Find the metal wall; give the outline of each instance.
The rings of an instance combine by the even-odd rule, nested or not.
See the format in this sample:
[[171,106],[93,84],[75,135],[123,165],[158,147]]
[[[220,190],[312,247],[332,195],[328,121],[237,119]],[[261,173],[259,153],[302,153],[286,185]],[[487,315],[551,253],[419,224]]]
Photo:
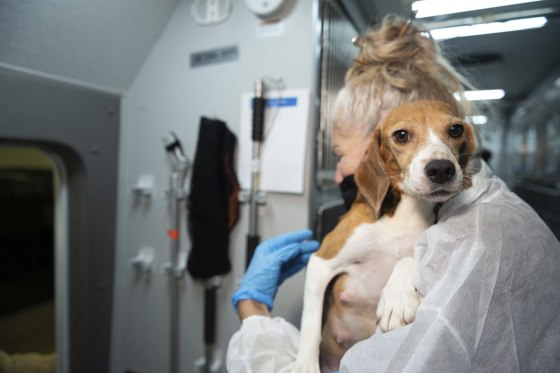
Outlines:
[[113,285],[113,261],[115,250],[116,204],[120,97],[112,93],[68,83],[64,81],[0,66],[0,142],[7,145],[22,145],[35,147],[52,156],[56,164],[57,184],[55,190],[56,284],[57,329],[57,349],[61,373],[70,372],[98,373],[108,371]]
[[352,62],[353,58],[357,52],[357,48],[351,42],[359,33],[340,4],[333,0],[323,1],[321,6],[322,16],[321,52],[320,65],[320,116],[317,140],[317,153],[316,158],[317,182],[319,189],[334,185],[334,173],[336,165],[336,158],[332,151],[332,145],[330,137],[331,127],[330,119],[332,107],[338,91],[343,86],[345,74]]
[[560,69],[555,69],[537,90],[514,111],[510,122],[505,124],[505,133],[502,152],[498,154],[500,163],[499,170],[503,173],[503,177],[513,191],[534,208],[556,236],[560,238]]
[[[166,231],[170,224],[169,205],[164,195],[171,169],[161,138],[174,131],[181,140],[186,154],[194,159],[200,116],[222,119],[235,134],[240,134],[241,94],[252,92],[255,80],[267,76],[283,79],[286,89],[308,89],[314,98],[317,72],[314,63],[318,47],[316,30],[318,13],[316,1],[293,1],[275,36],[258,37],[260,21],[241,1],[234,1],[231,17],[225,22],[215,26],[201,26],[196,24],[191,16],[191,1],[183,1],[179,5],[156,45],[124,98],[120,150],[118,240],[111,372],[121,373],[127,370],[145,373],[169,372],[169,279],[160,273],[160,266],[169,260],[169,242]],[[267,204],[259,209],[260,235],[263,240],[278,234],[308,226],[313,136],[311,132],[314,118],[311,113],[309,120],[300,124],[308,129],[308,146],[306,152],[305,190],[304,194],[268,193]],[[231,235],[230,256],[233,268],[218,291],[217,345],[225,355],[229,339],[241,324],[232,309],[230,299],[245,268],[245,238],[248,228],[248,209],[245,205],[241,207],[241,218]],[[204,355],[203,332],[203,286],[187,276],[181,284],[180,316],[180,372],[193,372],[196,360]],[[274,312],[299,326],[303,288],[303,272],[284,282],[277,296]],[[190,67],[191,54],[234,45],[238,47],[239,57],[231,61],[196,67]],[[151,274],[137,274],[127,265],[142,246],[154,249],[154,266]],[[152,175],[154,182],[152,197],[143,202],[137,201],[130,190],[142,175]],[[182,232],[183,249],[189,250],[188,236]]]

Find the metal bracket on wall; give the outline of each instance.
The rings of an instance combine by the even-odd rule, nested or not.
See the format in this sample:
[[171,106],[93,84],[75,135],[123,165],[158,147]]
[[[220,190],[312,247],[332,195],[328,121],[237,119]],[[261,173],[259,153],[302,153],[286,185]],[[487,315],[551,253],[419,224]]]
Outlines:
[[[250,203],[252,198],[251,191],[245,190],[241,190],[239,196],[239,202],[243,204]],[[267,201],[267,193],[263,191],[258,191],[255,195],[256,203],[259,205],[266,205]]]
[[136,198],[151,198],[154,187],[155,182],[154,181],[154,176],[150,174],[145,174],[139,176],[137,183],[130,188],[130,190]]
[[129,265],[132,269],[138,273],[148,273],[152,271],[154,258],[154,249],[150,247],[141,247],[138,252],[136,256],[135,256],[129,260]]

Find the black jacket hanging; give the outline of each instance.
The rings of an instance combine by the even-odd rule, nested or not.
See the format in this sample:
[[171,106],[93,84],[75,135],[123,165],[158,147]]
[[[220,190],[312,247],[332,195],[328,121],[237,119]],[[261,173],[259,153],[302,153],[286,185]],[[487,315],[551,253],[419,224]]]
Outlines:
[[229,233],[237,222],[239,215],[239,204],[238,200],[239,184],[235,173],[233,160],[237,140],[234,134],[229,130],[224,122],[201,117],[197,147],[192,172],[190,191],[188,199],[188,221],[192,247],[189,255],[187,267],[193,278],[206,279],[216,275],[222,275],[228,273],[231,268],[228,250],[229,246]]

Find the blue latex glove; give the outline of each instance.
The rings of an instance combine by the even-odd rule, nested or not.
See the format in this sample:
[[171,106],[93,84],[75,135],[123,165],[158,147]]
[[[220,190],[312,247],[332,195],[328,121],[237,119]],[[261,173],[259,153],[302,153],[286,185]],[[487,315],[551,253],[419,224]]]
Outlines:
[[256,249],[249,266],[242,280],[240,287],[232,297],[232,303],[235,311],[240,300],[251,299],[267,305],[268,309],[272,310],[275,296],[278,288],[283,281],[305,267],[311,255],[318,249],[319,245],[318,241],[310,240],[312,233],[309,229],[285,234],[268,240],[260,244]]

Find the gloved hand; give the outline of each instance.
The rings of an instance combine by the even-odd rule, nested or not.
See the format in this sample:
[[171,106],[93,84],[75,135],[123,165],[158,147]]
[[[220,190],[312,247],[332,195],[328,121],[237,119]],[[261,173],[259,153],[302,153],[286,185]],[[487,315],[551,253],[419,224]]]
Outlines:
[[312,233],[309,229],[285,234],[268,240],[260,244],[256,249],[249,266],[242,280],[240,287],[232,297],[232,303],[235,311],[240,300],[251,299],[267,305],[268,309],[272,310],[275,296],[278,288],[283,281],[303,268],[307,263],[311,255],[318,249],[319,245],[318,241],[310,240]]

